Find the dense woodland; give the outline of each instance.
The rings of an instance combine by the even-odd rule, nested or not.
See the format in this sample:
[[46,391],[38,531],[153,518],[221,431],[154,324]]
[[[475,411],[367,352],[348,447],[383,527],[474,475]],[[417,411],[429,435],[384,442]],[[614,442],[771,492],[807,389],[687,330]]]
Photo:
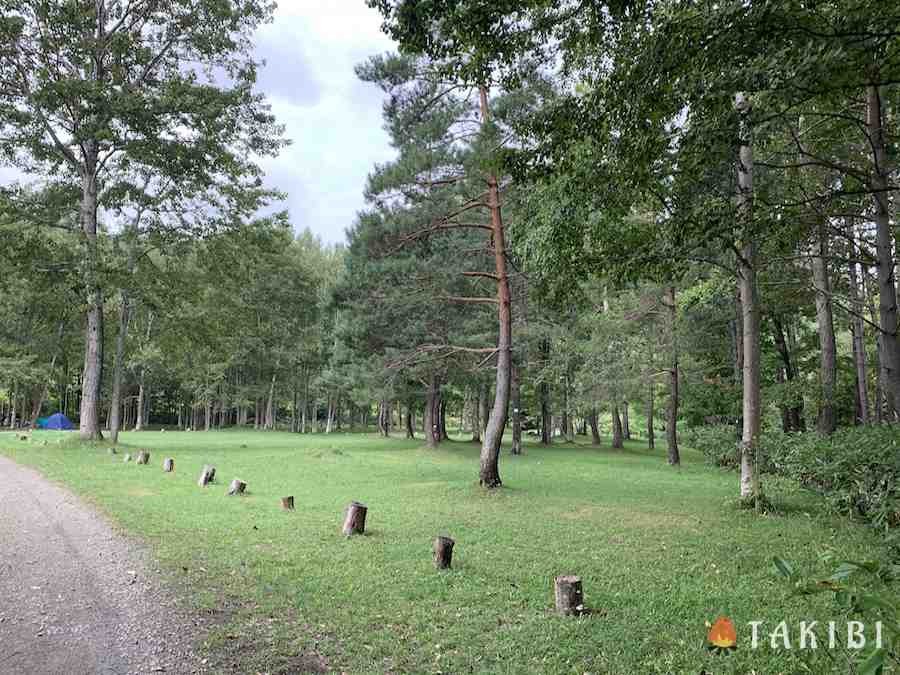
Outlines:
[[368,207],[347,228],[347,245],[329,247],[278,210],[279,192],[267,188],[257,162],[287,142],[255,84],[251,34],[273,11],[265,2],[0,1],[0,156],[24,176],[0,193],[0,419],[12,429],[58,409],[77,421],[86,440],[148,426],[210,431],[236,426],[310,433],[361,431],[418,435],[435,448],[452,437],[481,443],[480,483],[501,486],[500,447],[520,454],[525,433],[545,444],[639,438],[659,449],[660,461],[679,465],[679,442],[703,448],[715,462],[740,468],[740,497],[759,502],[762,472],[796,466],[798,437],[820,445],[844,427],[865,434],[867,480],[896,475],[900,388],[896,262],[899,206],[897,148],[900,125],[900,7],[870,0],[831,2],[586,2],[446,0],[440,3],[370,0],[401,49],[358,65],[357,76],[385,93],[383,121],[397,156],[372,170],[364,190]]

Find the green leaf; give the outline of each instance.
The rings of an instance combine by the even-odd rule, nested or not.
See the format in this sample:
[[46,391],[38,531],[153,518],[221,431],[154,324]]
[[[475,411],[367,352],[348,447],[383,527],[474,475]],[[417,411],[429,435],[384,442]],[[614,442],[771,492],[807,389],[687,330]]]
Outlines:
[[790,563],[778,556],[773,556],[773,562],[776,568],[781,575],[787,578],[793,578],[795,573]]
[[882,675],[886,652],[883,648],[877,648],[864,659],[858,667],[858,672],[862,675]]

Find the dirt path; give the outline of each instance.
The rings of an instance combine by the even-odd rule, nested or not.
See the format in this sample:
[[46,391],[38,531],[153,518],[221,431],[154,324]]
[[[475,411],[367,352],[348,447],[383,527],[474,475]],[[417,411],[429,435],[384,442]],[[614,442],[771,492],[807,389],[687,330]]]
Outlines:
[[0,675],[46,675],[188,673],[204,672],[203,664],[190,648],[200,633],[200,624],[176,608],[172,597],[162,586],[146,551],[113,530],[100,515],[65,490],[46,481],[39,474],[0,456]]

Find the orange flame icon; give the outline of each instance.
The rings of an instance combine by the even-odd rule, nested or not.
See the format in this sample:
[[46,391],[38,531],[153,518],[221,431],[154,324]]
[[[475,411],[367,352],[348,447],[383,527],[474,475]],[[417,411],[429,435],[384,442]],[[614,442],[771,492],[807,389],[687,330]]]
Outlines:
[[708,640],[713,646],[721,648],[735,648],[737,640],[736,631],[733,623],[727,617],[718,617],[710,629],[708,635]]

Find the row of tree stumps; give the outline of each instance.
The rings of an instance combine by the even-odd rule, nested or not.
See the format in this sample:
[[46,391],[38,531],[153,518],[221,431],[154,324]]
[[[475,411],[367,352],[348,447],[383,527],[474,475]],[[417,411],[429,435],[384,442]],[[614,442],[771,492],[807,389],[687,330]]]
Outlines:
[[[586,613],[583,600],[582,581],[580,577],[571,575],[561,575],[554,579],[556,612],[565,616],[578,616]],[[342,529],[343,536],[364,535],[368,507],[361,502],[353,501],[347,508]],[[455,540],[448,536],[442,535],[435,538],[432,549],[435,568],[443,570],[451,568]],[[211,465],[204,465],[198,480],[198,486],[202,488],[215,482],[216,468]],[[227,496],[238,496],[245,493],[247,485],[243,480],[235,478],[230,484]],[[281,508],[286,511],[294,511],[294,496],[281,497]],[[148,465],[150,457],[149,451],[142,450],[137,454],[136,463],[142,465]],[[172,458],[164,458],[163,471],[174,472],[176,461]],[[125,454],[123,462],[130,462],[132,458],[130,454]],[[110,454],[115,455],[117,450],[110,447]]]

